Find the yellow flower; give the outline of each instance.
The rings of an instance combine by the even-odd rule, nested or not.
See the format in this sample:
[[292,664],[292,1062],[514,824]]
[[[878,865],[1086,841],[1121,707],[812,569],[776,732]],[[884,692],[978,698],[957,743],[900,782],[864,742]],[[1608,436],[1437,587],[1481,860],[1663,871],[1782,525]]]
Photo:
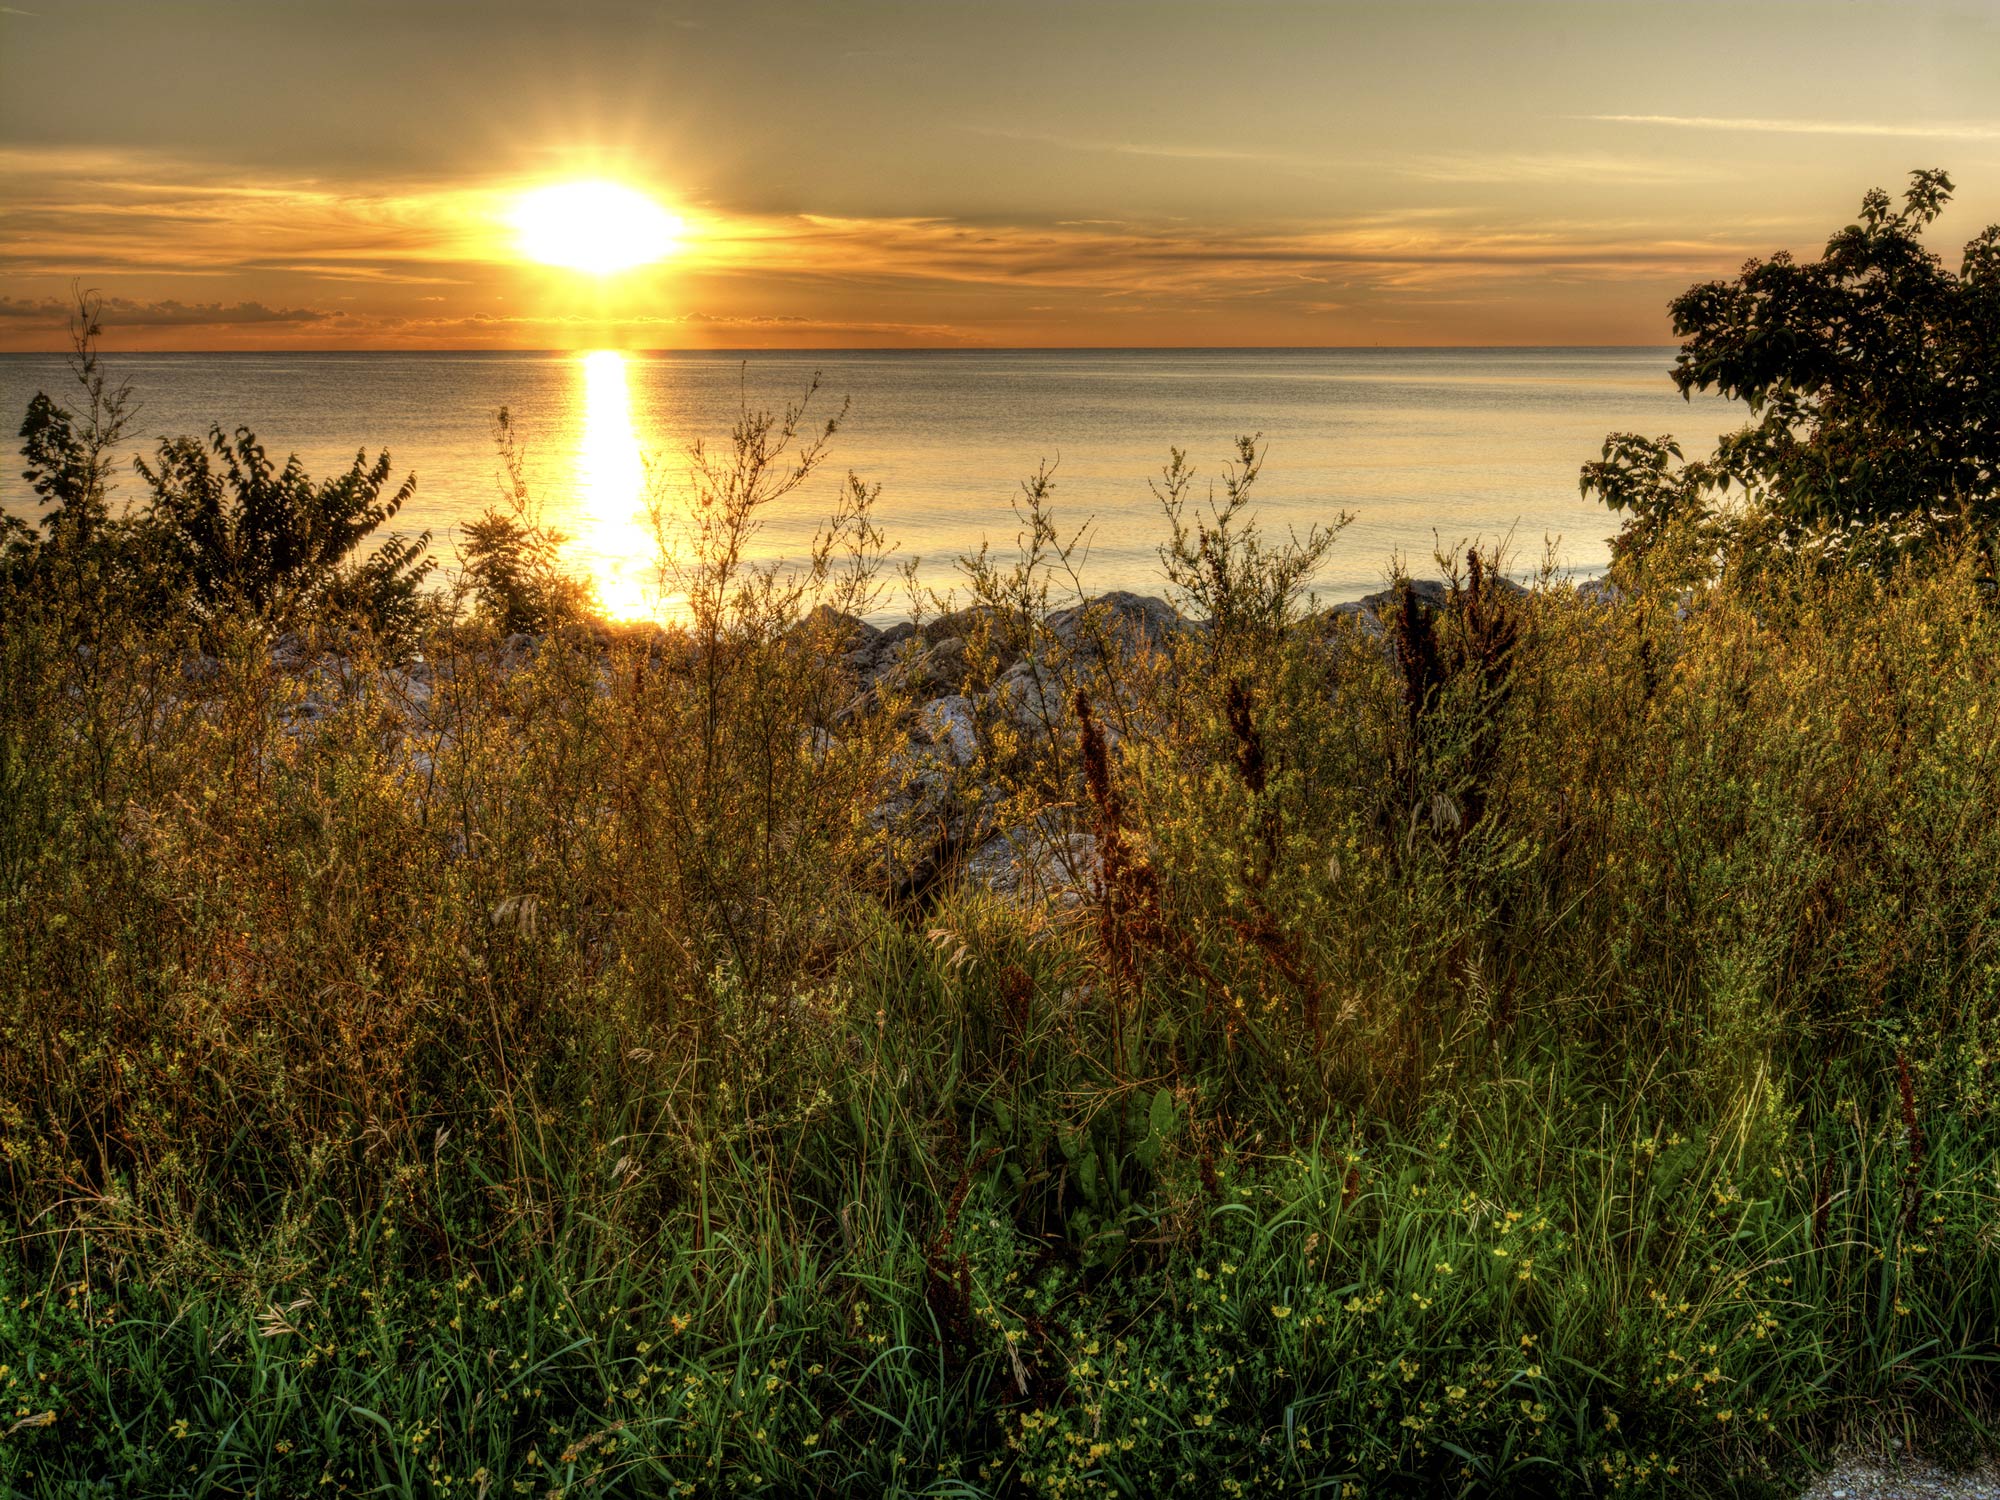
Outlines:
[[1270,1310],[1274,1318],[1282,1320],[1290,1317],[1292,1310],[1289,1306],[1273,1305]]

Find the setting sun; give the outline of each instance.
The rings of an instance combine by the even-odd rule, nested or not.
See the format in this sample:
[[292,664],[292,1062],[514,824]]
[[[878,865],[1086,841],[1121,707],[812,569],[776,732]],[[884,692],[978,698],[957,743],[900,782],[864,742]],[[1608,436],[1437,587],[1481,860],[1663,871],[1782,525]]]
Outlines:
[[673,251],[681,224],[650,197],[630,187],[608,181],[580,181],[554,185],[525,193],[515,203],[509,219],[517,231],[519,252],[535,262],[603,275],[659,261]]

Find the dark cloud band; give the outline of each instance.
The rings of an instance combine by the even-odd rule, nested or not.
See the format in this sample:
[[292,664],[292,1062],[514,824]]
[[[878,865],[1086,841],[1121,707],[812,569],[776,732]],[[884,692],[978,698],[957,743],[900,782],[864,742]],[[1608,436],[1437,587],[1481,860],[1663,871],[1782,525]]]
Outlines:
[[[260,302],[190,304],[173,299],[151,302],[114,298],[104,301],[100,321],[104,326],[195,327],[242,325],[295,325],[321,323],[340,318],[341,313],[304,308],[272,308]],[[74,305],[54,299],[19,299],[0,296],[0,319],[33,324],[65,324]]]

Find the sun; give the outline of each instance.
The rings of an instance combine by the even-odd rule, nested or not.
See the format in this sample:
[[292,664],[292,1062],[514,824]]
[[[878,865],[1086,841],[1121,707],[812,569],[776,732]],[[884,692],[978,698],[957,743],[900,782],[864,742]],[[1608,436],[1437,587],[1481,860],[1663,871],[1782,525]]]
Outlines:
[[561,183],[526,192],[515,201],[509,219],[517,233],[518,250],[527,258],[540,263],[604,275],[659,261],[673,252],[682,224],[645,193],[613,181],[590,180]]

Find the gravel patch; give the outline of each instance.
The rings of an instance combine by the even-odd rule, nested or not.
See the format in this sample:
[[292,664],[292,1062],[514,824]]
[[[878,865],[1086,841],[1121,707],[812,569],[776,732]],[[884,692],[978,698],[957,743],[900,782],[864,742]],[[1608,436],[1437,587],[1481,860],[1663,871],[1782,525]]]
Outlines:
[[1802,1496],[1800,1500],[2000,1500],[2000,1471],[1990,1466],[1974,1470],[1954,1472],[1912,1460],[1885,1461],[1851,1455],[1841,1459]]

